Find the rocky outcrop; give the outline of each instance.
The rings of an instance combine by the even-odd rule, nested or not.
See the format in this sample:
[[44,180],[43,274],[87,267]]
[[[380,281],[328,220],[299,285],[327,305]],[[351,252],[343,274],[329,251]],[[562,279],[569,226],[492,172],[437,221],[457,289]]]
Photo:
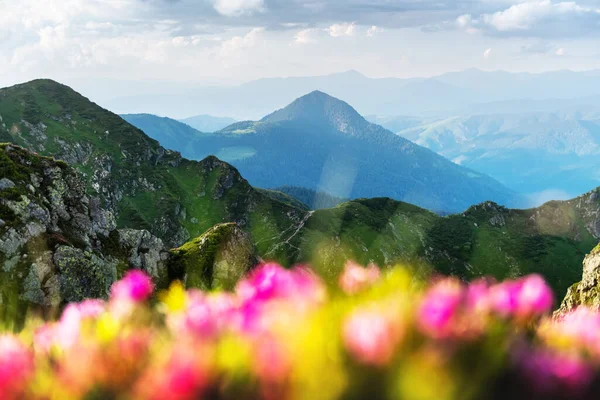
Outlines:
[[188,288],[201,288],[206,290],[215,289],[231,290],[242,276],[259,263],[253,244],[248,235],[235,223],[227,223],[215,226],[199,237],[185,244],[179,248],[172,250],[169,262],[169,269],[172,279],[181,279]]
[[556,315],[559,316],[576,308],[581,305],[589,306],[595,309],[600,309],[600,245],[599,245],[587,255],[583,263],[583,269],[582,280],[569,288]]
[[167,278],[166,264],[168,252],[162,241],[146,231],[126,229],[117,230],[113,213],[101,207],[99,199],[88,195],[85,184],[76,172],[65,163],[41,156],[15,145],[0,144],[0,271],[0,305],[7,306],[9,302],[18,307],[34,304],[44,307],[57,306],[64,302],[77,301],[86,298],[106,297],[112,283],[128,268],[139,268],[145,270],[159,282]]

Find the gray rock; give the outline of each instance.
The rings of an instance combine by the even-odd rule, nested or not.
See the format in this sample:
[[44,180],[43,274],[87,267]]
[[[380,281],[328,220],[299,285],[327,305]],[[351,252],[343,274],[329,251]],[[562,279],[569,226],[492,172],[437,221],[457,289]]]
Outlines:
[[13,188],[16,186],[15,183],[10,180],[6,178],[2,178],[1,180],[0,178],[0,190],[3,190]]

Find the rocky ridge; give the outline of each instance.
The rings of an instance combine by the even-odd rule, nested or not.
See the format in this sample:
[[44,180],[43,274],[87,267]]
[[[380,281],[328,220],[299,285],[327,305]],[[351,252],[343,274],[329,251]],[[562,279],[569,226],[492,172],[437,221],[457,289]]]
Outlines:
[[600,244],[584,258],[583,267],[582,280],[569,288],[563,300],[559,309],[555,315],[559,316],[571,311],[580,306],[587,306],[597,310],[600,309]]
[[63,162],[42,156],[13,144],[0,144],[0,289],[0,303],[7,309],[17,310],[26,305],[33,304],[46,308],[91,297],[106,297],[111,284],[128,268],[139,268],[149,272],[158,283],[166,278],[167,249],[161,240],[142,230],[118,229],[113,213],[101,207],[99,198],[87,194],[85,184],[76,171]]

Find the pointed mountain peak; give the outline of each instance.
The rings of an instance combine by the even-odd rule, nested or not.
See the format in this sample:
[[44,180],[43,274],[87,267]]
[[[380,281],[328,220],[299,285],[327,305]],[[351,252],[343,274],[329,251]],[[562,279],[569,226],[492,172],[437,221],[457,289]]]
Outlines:
[[296,121],[322,125],[326,124],[342,132],[354,131],[368,123],[355,109],[345,102],[329,95],[321,91],[316,90],[308,94],[297,99],[288,106],[273,113],[263,118],[261,122],[269,122]]

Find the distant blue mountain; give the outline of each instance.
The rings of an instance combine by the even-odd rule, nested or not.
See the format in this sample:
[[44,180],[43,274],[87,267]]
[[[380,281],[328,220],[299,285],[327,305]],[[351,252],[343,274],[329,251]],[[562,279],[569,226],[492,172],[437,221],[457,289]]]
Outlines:
[[[174,150],[185,150],[187,155],[198,160],[212,154],[234,165],[252,185],[265,188],[293,186],[326,192],[339,198],[388,197],[408,202],[437,211],[462,211],[474,204],[489,200],[512,206],[521,204],[517,195],[492,178],[455,164],[437,154],[364,119],[356,110],[346,103],[319,91],[315,91],[298,99],[289,105],[257,121],[238,122],[212,134],[199,134],[183,147],[183,143],[177,142]],[[152,130],[145,132],[161,141]]]
[[189,118],[181,119],[180,121],[202,132],[215,132],[220,130],[236,122],[236,120],[232,118],[226,117],[217,117],[209,115],[197,115]]
[[156,140],[165,148],[179,151],[185,158],[193,158],[196,153],[194,142],[204,134],[188,125],[173,119],[149,114],[122,114],[121,117],[128,122],[138,128],[144,131],[147,135]]

